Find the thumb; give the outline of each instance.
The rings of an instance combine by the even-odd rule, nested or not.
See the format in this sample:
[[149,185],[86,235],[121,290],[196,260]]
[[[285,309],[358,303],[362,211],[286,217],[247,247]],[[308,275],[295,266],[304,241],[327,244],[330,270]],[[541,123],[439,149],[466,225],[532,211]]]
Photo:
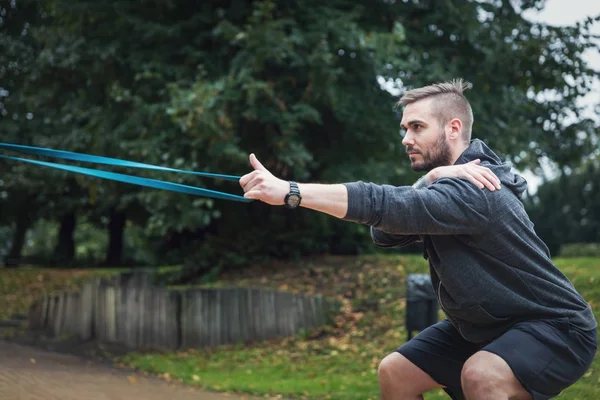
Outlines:
[[261,164],[253,153],[251,153],[249,159],[252,166],[255,170],[267,171],[267,169]]
[[479,164],[481,160],[480,159],[476,159],[474,160],[473,160],[469,163],[472,163]]

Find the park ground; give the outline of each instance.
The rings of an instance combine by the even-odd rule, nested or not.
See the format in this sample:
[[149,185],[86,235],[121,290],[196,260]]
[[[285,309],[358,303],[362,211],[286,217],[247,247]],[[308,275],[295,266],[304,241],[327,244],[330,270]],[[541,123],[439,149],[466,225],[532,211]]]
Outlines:
[[[301,333],[296,336],[263,342],[232,345],[209,349],[188,349],[173,353],[157,352],[124,353],[108,355],[112,364],[123,369],[134,369],[158,378],[209,391],[309,399],[379,399],[376,371],[380,359],[405,341],[408,335],[404,327],[404,281],[408,273],[425,273],[428,267],[422,257],[410,255],[389,256],[323,257],[290,263],[275,263],[260,265],[223,275],[215,282],[206,285],[215,287],[256,286],[307,293],[319,293],[342,300],[342,311],[332,325]],[[0,298],[7,306],[0,310],[0,319],[26,311],[30,303],[42,294],[68,287],[75,287],[84,280],[111,272],[106,270],[56,270],[29,268],[0,271]],[[600,317],[600,258],[558,258],[554,261],[571,280]],[[591,368],[579,382],[564,392],[559,398],[577,400],[600,398],[600,358],[596,357]],[[425,400],[447,399],[442,391],[426,394]]]

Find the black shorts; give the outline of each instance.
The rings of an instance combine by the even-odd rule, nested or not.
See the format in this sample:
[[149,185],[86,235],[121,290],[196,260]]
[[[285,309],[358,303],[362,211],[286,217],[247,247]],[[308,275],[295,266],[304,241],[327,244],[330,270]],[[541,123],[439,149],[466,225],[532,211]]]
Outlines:
[[454,400],[465,399],[461,387],[461,374],[462,366],[469,357],[481,349],[495,354],[505,360],[521,384],[532,396],[534,400],[550,399],[581,378],[591,364],[597,349],[597,330],[585,331],[570,325],[567,318],[555,320],[538,320],[519,323],[501,336],[490,343],[474,344],[465,340],[448,320],[444,320],[426,329],[397,349],[397,351],[430,376],[439,384],[445,386],[445,390]]

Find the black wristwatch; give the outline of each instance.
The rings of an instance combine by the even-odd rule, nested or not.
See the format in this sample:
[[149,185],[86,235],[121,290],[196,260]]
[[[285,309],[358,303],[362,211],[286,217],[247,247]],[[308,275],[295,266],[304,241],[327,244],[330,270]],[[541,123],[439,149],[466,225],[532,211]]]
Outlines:
[[290,191],[286,196],[284,201],[286,207],[292,209],[296,208],[300,205],[302,197],[301,197],[300,193],[299,188],[296,182],[292,181],[289,182],[290,186]]

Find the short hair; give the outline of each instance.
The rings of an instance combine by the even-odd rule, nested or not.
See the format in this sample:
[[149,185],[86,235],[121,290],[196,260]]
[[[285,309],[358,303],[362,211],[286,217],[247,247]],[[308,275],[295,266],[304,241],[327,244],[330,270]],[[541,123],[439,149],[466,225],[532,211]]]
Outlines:
[[449,121],[454,118],[459,118],[463,124],[463,140],[468,144],[471,139],[472,126],[474,119],[472,109],[468,100],[463,94],[464,90],[469,89],[471,84],[460,78],[446,82],[438,83],[406,91],[395,106],[405,106],[427,98],[435,98],[433,102],[438,119],[441,125],[445,125]]

